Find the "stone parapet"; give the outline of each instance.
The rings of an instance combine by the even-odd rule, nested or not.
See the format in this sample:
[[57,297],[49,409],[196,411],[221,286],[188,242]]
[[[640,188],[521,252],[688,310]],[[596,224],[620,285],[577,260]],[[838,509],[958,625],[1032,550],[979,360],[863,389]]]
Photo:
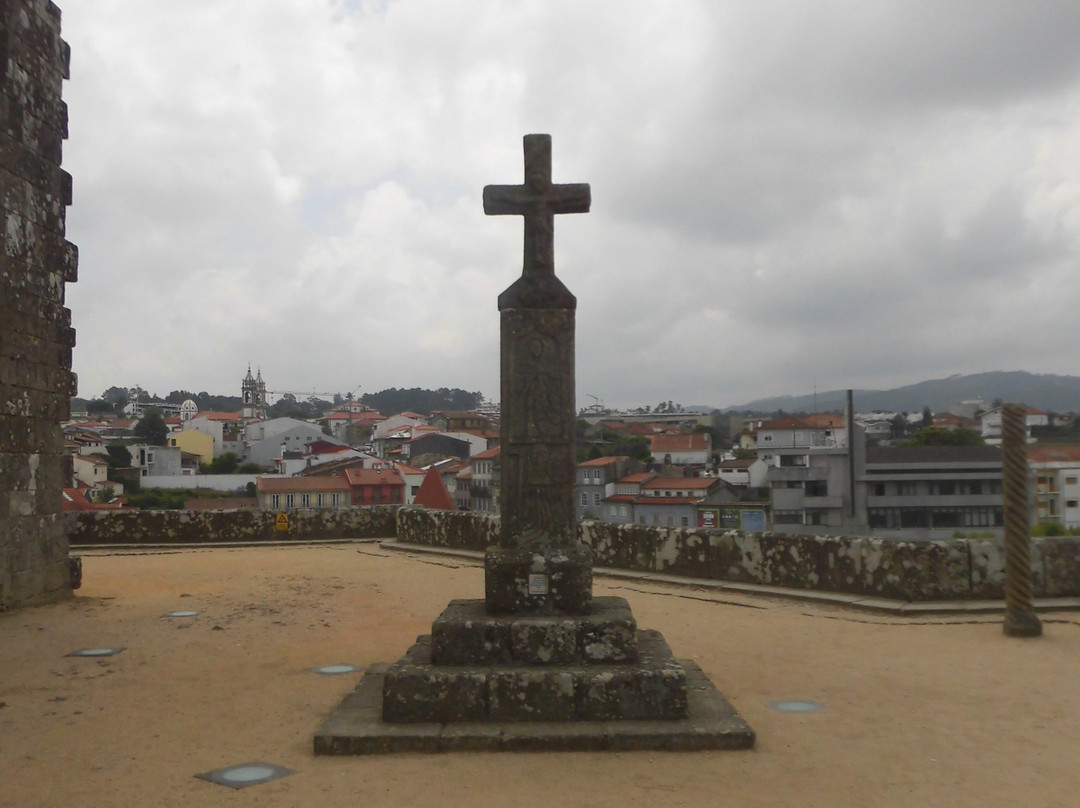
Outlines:
[[246,509],[219,511],[156,510],[150,511],[89,512],[69,514],[70,540],[72,546],[99,544],[146,544],[237,543],[267,541],[299,541],[390,537],[395,534],[395,506],[374,506],[365,508],[268,510]]

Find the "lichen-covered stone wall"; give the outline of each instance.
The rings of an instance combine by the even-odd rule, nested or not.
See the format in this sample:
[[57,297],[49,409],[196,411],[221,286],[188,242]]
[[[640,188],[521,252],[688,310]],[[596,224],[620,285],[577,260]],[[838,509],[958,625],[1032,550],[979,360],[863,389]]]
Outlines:
[[[1003,598],[1004,554],[1001,543],[990,540],[949,540],[912,542],[861,536],[806,536],[683,528],[665,529],[591,521],[580,524],[580,538],[592,548],[594,566],[801,589],[809,589],[913,601]],[[289,510],[289,531],[277,531],[275,512],[260,510],[201,512],[169,511],[102,512],[71,515],[71,545],[122,543],[178,543],[355,538],[394,538],[402,542],[443,548],[482,551],[498,542],[498,520],[496,516],[405,507],[379,506],[373,508]],[[1080,538],[1035,539],[1032,548],[1033,581],[1036,597],[1080,597]]]
[[71,177],[60,168],[63,138],[67,135],[67,110],[60,97],[63,80],[68,77],[69,48],[60,38],[60,10],[48,0],[4,0],[0,5],[0,212],[2,216],[0,260],[0,610],[50,601],[70,594],[67,538],[61,512],[62,489],[69,476],[69,459],[64,451],[60,424],[69,414],[69,398],[76,390],[70,362],[74,337],[69,310],[64,307],[65,284],[76,281],[77,250],[65,239],[66,208],[71,202]]
[[265,541],[297,541],[394,537],[396,529],[395,506],[376,506],[365,508],[319,509],[293,509],[286,513],[287,519],[282,523],[274,510],[244,509],[220,511],[191,511],[177,510],[94,512],[69,514],[70,542],[73,547],[94,544],[158,544],[237,543]]

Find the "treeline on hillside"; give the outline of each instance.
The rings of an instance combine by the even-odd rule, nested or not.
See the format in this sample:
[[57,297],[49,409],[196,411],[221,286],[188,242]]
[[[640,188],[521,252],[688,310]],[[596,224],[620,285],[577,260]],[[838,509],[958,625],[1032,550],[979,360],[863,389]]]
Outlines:
[[469,392],[457,388],[432,390],[417,388],[402,389],[391,388],[375,393],[365,393],[360,398],[361,403],[380,412],[384,415],[389,416],[408,411],[429,415],[436,410],[453,411],[476,410],[483,402],[483,395],[479,392]]
[[173,391],[163,398],[155,393],[151,393],[139,387],[129,388],[114,386],[104,391],[99,397],[90,399],[75,397],[71,399],[71,409],[76,412],[85,410],[90,415],[109,413],[120,415],[128,403],[136,398],[145,403],[157,401],[179,404],[188,399],[194,400],[200,411],[215,411],[232,412],[239,411],[243,400],[238,396],[228,396],[212,395],[206,392],[194,393],[184,390]]

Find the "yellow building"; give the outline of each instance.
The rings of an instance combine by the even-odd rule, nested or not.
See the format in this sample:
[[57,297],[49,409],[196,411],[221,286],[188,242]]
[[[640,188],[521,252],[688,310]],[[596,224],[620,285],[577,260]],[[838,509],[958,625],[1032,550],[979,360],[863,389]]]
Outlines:
[[211,435],[192,429],[168,434],[167,446],[180,448],[182,452],[197,455],[201,464],[210,464],[214,458],[214,440]]

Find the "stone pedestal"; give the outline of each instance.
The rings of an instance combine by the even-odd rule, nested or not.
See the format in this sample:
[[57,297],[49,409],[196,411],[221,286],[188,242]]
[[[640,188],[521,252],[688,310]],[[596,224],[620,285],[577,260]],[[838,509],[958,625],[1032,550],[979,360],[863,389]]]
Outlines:
[[522,750],[747,749],[755,742],[754,732],[735,712],[692,661],[675,659],[660,632],[640,630],[625,599],[611,597],[594,599],[587,615],[491,615],[484,600],[453,600],[433,623],[431,634],[422,636],[397,663],[373,666],[314,737],[314,752],[323,755],[352,755],[402,751]]

